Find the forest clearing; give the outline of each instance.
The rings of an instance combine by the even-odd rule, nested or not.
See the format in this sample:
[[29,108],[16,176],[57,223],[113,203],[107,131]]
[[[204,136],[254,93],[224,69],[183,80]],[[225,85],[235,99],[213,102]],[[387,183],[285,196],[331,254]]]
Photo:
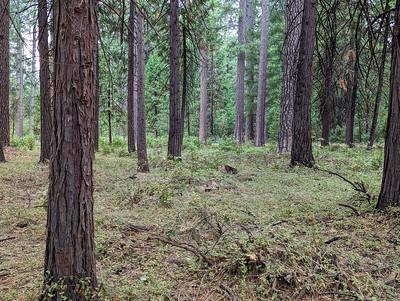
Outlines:
[[[400,271],[399,250],[399,210],[394,210],[387,214],[379,214],[363,195],[354,191],[350,185],[338,177],[316,170],[288,167],[286,156],[278,156],[272,144],[260,149],[250,146],[236,147],[234,141],[200,147],[196,141],[186,141],[184,148],[184,160],[177,162],[165,160],[165,141],[155,140],[150,143],[150,166],[153,173],[133,175],[136,163],[133,156],[127,156],[123,146],[116,144],[111,153],[97,153],[94,167],[95,183],[95,204],[96,254],[99,280],[103,300],[394,300],[400,299],[399,276]],[[1,204],[0,239],[13,238],[0,243],[0,256],[3,260],[0,271],[0,296],[2,301],[33,300],[41,291],[46,219],[44,204],[47,190],[47,166],[37,164],[37,152],[8,149],[9,164],[0,166],[0,196]],[[362,146],[350,149],[343,145],[332,145],[331,147],[315,149],[320,168],[336,171],[354,181],[362,181],[375,196],[379,191],[383,150],[381,146],[369,152]],[[225,164],[237,168],[238,174],[226,174]],[[357,213],[338,204],[349,205],[357,209]],[[210,265],[195,251],[210,259]]]

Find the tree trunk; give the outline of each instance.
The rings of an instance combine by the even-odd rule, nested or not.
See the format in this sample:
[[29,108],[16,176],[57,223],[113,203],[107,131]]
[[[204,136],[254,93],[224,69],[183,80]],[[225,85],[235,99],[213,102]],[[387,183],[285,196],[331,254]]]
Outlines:
[[129,47],[128,54],[128,97],[127,101],[128,119],[128,152],[136,152],[136,135],[135,131],[136,127],[135,125],[136,119],[135,104],[135,73],[136,69],[135,50],[135,44],[136,28],[135,24],[136,16],[136,6],[135,8],[136,1],[132,0],[130,3],[130,11],[128,31],[128,43]]
[[379,70],[378,80],[378,84],[375,102],[373,117],[371,126],[370,133],[368,148],[372,149],[373,146],[376,139],[376,132],[381,103],[384,82],[385,68],[386,60],[387,56],[388,42],[390,26],[390,15],[388,14],[385,24],[385,29],[383,39],[383,47],[381,59],[381,64]]
[[137,105],[137,116],[138,126],[137,130],[138,168],[138,172],[149,172],[149,167],[147,155],[146,128],[145,98],[145,62],[144,39],[144,23],[143,16],[139,13],[137,17],[137,86],[138,90]]
[[291,165],[303,165],[311,168],[314,164],[314,160],[312,150],[311,113],[312,81],[312,73],[313,53],[315,41],[316,19],[317,5],[316,0],[304,0],[303,17],[300,40],[299,58],[297,70],[297,75],[296,95],[294,103],[293,130],[293,142],[291,156]]
[[94,246],[93,189],[93,175],[92,160],[93,148],[92,137],[93,131],[92,127],[96,87],[95,78],[96,51],[95,46],[97,34],[95,7],[94,1],[84,0],[55,1],[54,15],[55,33],[55,93],[54,106],[53,153],[51,160],[49,192],[48,196],[47,237],[45,263],[45,289],[56,283],[63,281],[64,286],[58,285],[59,291],[52,295],[45,291],[41,299],[59,301],[66,299],[74,301],[85,301],[87,290],[79,291],[82,286],[89,289],[97,287]]
[[207,55],[207,49],[204,45],[200,50],[201,69],[200,86],[200,114],[199,125],[199,139],[201,144],[207,144],[207,122],[208,100],[207,90],[208,80]]
[[51,85],[49,61],[48,28],[48,22],[47,18],[48,14],[47,4],[47,0],[38,0],[38,19],[39,27],[38,40],[40,64],[40,69],[39,73],[40,81],[40,94],[41,128],[41,143],[40,162],[43,163],[46,161],[50,160],[51,150],[52,128],[52,116]]
[[237,67],[236,90],[236,113],[235,132],[235,136],[236,140],[239,145],[243,144],[244,140],[244,124],[245,120],[244,111],[244,98],[245,76],[245,49],[244,49],[246,42],[245,22],[246,10],[246,0],[240,0],[240,8],[238,26],[238,44],[239,50],[237,60]]
[[3,147],[0,141],[0,162],[6,162],[5,156],[4,155]]
[[17,48],[17,52],[18,74],[18,94],[17,117],[17,122],[16,135],[20,138],[22,138],[24,134],[23,128],[24,124],[24,77],[23,54],[23,44],[22,40],[18,37]]
[[287,1],[285,15],[286,28],[285,31],[285,41],[283,49],[283,78],[281,102],[280,106],[281,110],[280,115],[279,136],[278,143],[278,153],[283,154],[290,153],[292,149],[293,131],[293,121],[294,101],[296,92],[297,74],[297,70],[299,55],[299,42],[301,31],[301,27],[303,11],[303,4],[304,0],[293,0],[291,1]]
[[188,94],[189,84],[188,77],[189,79],[188,72],[188,56],[187,33],[187,4],[186,0],[183,0],[184,8],[183,7],[184,12],[182,16],[183,29],[182,30],[182,47],[183,45],[182,54],[182,61],[183,59],[182,66],[182,91],[181,114],[181,129],[180,127],[181,135],[181,143],[183,143],[184,133],[185,119],[185,115],[187,115],[188,127],[188,135],[190,135],[190,131],[189,108],[189,101]]
[[29,133],[33,136],[34,120],[35,99],[35,82],[36,62],[36,21],[32,32],[32,52],[31,73],[31,96],[30,101],[29,122]]
[[[98,151],[99,149],[100,130],[99,126],[100,124],[99,120],[100,116],[100,74],[99,51],[99,46],[100,32],[98,27],[96,31],[95,54],[96,59],[95,66],[95,87],[94,110],[94,114],[93,135],[94,151]],[[99,4],[99,0],[95,0],[96,14],[99,14],[98,8]]]
[[179,58],[180,54],[179,49],[179,0],[171,0],[170,3],[170,71],[170,92],[169,131],[168,152],[168,156],[170,159],[181,158],[181,151],[182,143],[180,130],[181,128],[180,93],[179,88],[180,81],[179,68],[180,70]]
[[10,76],[9,78],[10,70],[10,59],[9,54],[10,50],[9,39],[9,31],[10,23],[9,12],[10,0],[0,0],[0,53],[3,55],[0,55],[0,144],[2,143],[3,146],[8,146],[10,141],[9,107],[9,96]]
[[395,22],[393,36],[392,62],[391,71],[391,88],[386,137],[385,150],[385,155],[383,175],[381,190],[377,206],[377,208],[382,210],[392,206],[400,206],[400,164],[397,163],[400,161],[400,92],[399,88],[400,86],[400,0],[396,0]]
[[259,79],[258,90],[257,103],[256,126],[256,133],[255,146],[260,147],[265,146],[266,128],[266,123],[265,119],[266,109],[267,79],[268,69],[268,43],[269,21],[269,0],[263,0],[262,5],[262,12],[261,35],[260,60],[259,61]]

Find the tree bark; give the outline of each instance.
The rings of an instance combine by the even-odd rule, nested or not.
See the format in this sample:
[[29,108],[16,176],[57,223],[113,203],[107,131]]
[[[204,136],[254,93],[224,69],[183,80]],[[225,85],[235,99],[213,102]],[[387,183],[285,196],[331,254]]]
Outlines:
[[385,155],[383,175],[381,190],[377,204],[377,208],[381,210],[385,209],[391,206],[400,206],[400,164],[397,163],[400,161],[400,92],[399,88],[400,86],[400,0],[396,0],[395,22],[393,36],[392,62],[391,71],[391,83],[390,100],[387,127],[385,149]]
[[58,286],[59,290],[51,298],[46,290],[41,299],[59,301],[64,300],[63,294],[68,300],[77,301],[87,300],[83,292],[79,291],[82,286],[82,281],[90,289],[94,290],[97,285],[94,248],[93,189],[93,170],[92,165],[93,143],[93,134],[92,123],[94,119],[95,77],[96,52],[95,48],[96,38],[96,19],[94,2],[89,0],[74,0],[64,1],[60,0],[54,3],[55,44],[55,88],[54,111],[53,143],[49,183],[47,227],[47,237],[45,259],[45,289],[62,280],[65,286]]
[[244,49],[246,42],[245,18],[246,16],[246,0],[240,0],[240,8],[238,26],[238,46],[239,48],[237,60],[237,67],[236,90],[236,113],[235,132],[235,136],[237,144],[241,145],[244,141],[244,124],[245,120],[244,111],[244,100],[245,78],[245,49]]
[[[23,53],[23,44],[22,40],[18,37],[17,48],[17,52],[18,74],[18,93],[17,116],[17,120],[16,135],[21,139],[24,135],[24,76]],[[18,21],[22,23],[22,20]]]
[[296,95],[294,103],[293,130],[293,142],[291,156],[291,165],[303,165],[311,168],[314,164],[314,160],[312,150],[311,113],[312,81],[312,73],[313,53],[315,41],[316,19],[317,5],[316,0],[304,0],[303,17],[300,40],[299,60],[297,70],[297,75]]
[[[95,84],[94,113],[93,135],[94,151],[99,151],[100,128],[99,126],[100,124],[99,120],[100,116],[100,72],[99,51],[99,47],[100,31],[97,25],[96,32],[96,36],[97,34],[95,45],[95,54],[96,58],[95,67],[95,80],[96,86]],[[99,0],[95,0],[96,15],[98,15],[98,10]]]
[[144,23],[143,16],[139,13],[137,17],[137,86],[138,90],[137,105],[137,119],[138,123],[137,134],[138,164],[138,172],[144,173],[149,172],[149,165],[147,155],[146,128],[145,100],[145,61],[144,38]]
[[0,53],[3,55],[0,55],[0,144],[2,143],[3,146],[8,146],[10,141],[9,107],[9,103],[10,71],[10,59],[9,54],[10,50],[9,37],[9,33],[10,21],[9,12],[10,0],[0,0]]
[[128,59],[128,97],[127,101],[128,117],[128,152],[136,152],[136,135],[135,131],[136,127],[135,96],[136,83],[135,82],[136,62],[135,55],[135,47],[136,25],[135,27],[136,13],[135,0],[130,0],[130,12],[128,30],[128,40],[129,50]]
[[200,84],[200,106],[199,135],[199,139],[201,144],[207,144],[207,122],[208,100],[207,89],[208,83],[208,79],[207,56],[207,49],[204,45],[200,50],[201,69]]
[[31,73],[31,95],[30,102],[29,121],[29,133],[33,136],[34,120],[35,99],[35,82],[36,62],[36,21],[32,31],[32,52]]
[[180,93],[179,89],[180,79],[180,70],[179,58],[180,54],[179,49],[179,0],[171,0],[170,3],[170,65],[170,100],[169,123],[168,157],[171,159],[180,158],[181,156],[181,151],[182,143],[180,130],[181,128]]
[[51,150],[52,128],[52,117],[51,112],[52,112],[51,89],[50,69],[49,62],[50,58],[49,55],[48,32],[48,17],[47,0],[38,0],[38,19],[39,27],[38,40],[40,64],[40,69],[39,73],[40,81],[40,94],[41,138],[41,143],[40,162],[43,163],[48,160],[50,160]]
[[181,134],[181,143],[183,143],[185,122],[185,115],[187,119],[188,129],[188,134],[190,137],[189,102],[188,92],[189,86],[189,77],[188,73],[189,69],[188,58],[187,32],[188,28],[187,19],[187,7],[188,3],[184,0],[183,1],[184,9],[183,7],[184,12],[182,15],[182,62],[182,91],[181,114],[181,126],[180,130]]
[[5,156],[4,154],[3,147],[0,141],[0,162],[6,162]]
[[385,24],[385,29],[383,39],[383,47],[380,66],[379,71],[378,80],[378,84],[375,102],[374,109],[373,117],[371,125],[369,141],[368,148],[372,149],[373,146],[376,139],[376,132],[381,103],[383,90],[385,70],[385,66],[387,57],[388,42],[390,26],[390,15],[388,14]]
[[268,67],[268,44],[269,22],[269,0],[262,0],[262,12],[261,35],[260,60],[259,61],[259,78],[257,102],[256,127],[256,131],[255,146],[260,147],[265,146],[266,128],[266,122],[265,118],[266,110],[267,83]]
[[283,78],[281,102],[280,106],[281,110],[280,115],[280,119],[278,145],[278,153],[281,154],[290,153],[292,149],[293,131],[293,121],[294,101],[296,92],[297,74],[297,70],[299,55],[299,44],[303,11],[303,4],[304,0],[294,0],[286,2],[285,21],[286,25],[285,34],[285,40],[283,48]]

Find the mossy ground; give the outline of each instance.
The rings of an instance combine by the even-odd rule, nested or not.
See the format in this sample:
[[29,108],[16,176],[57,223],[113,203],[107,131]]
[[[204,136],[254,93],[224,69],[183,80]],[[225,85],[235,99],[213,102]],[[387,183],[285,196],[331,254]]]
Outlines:
[[[370,204],[339,178],[317,170],[288,166],[288,157],[276,155],[273,145],[258,149],[248,146],[237,148],[233,143],[225,142],[202,148],[192,141],[187,141],[182,162],[172,162],[165,159],[165,141],[151,140],[150,160],[151,174],[135,176],[136,158],[126,154],[124,145],[105,149],[95,157],[95,205],[97,266],[102,298],[106,300],[367,300],[400,300],[400,293],[399,212],[379,213],[374,211],[374,203]],[[0,301],[35,300],[41,289],[45,237],[46,213],[45,208],[49,166],[37,164],[38,151],[9,149],[5,152],[9,163],[0,165],[0,239],[11,238],[0,243]],[[335,145],[324,149],[315,147],[315,158],[320,167],[338,172],[355,181],[363,181],[374,194],[379,192],[383,158],[382,147],[369,152],[362,146],[349,149],[341,145]],[[222,170],[225,164],[238,168],[238,175],[228,175]],[[337,203],[351,204],[360,212],[359,216]],[[211,261],[207,264],[202,256]]]

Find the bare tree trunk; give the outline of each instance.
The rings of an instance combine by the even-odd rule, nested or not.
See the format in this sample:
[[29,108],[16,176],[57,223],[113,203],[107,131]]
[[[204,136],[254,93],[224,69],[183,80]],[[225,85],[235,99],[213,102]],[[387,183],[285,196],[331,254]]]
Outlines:
[[52,128],[52,114],[51,116],[52,108],[51,94],[52,87],[51,85],[49,59],[50,61],[48,38],[48,17],[47,0],[38,0],[38,21],[39,25],[38,40],[40,64],[40,95],[41,125],[41,145],[40,162],[43,163],[48,160],[50,160],[51,150]]
[[182,47],[183,45],[182,54],[182,91],[181,114],[181,140],[183,144],[184,133],[185,121],[185,115],[187,115],[188,129],[188,135],[190,135],[189,105],[188,88],[189,90],[188,71],[189,66],[188,61],[188,56],[187,33],[188,27],[187,20],[187,7],[188,3],[184,0],[183,0],[184,8],[183,7],[184,12],[182,15],[182,21],[183,25],[182,34]]
[[0,0],[0,69],[0,145],[8,146],[10,141],[9,107],[9,94],[10,76],[9,78],[10,70],[10,59],[9,54],[10,50],[9,39],[9,33],[10,21],[9,12],[10,0]]
[[36,21],[32,32],[32,52],[31,73],[31,95],[30,102],[29,123],[29,132],[32,136],[33,134],[34,120],[35,98],[35,82],[36,62]]
[[373,146],[376,139],[376,132],[381,103],[384,82],[385,68],[386,61],[387,57],[388,42],[390,26],[390,14],[388,14],[385,24],[385,29],[383,39],[383,47],[380,66],[379,71],[378,80],[378,84],[375,102],[373,117],[371,126],[370,133],[368,148],[372,149]]
[[[93,178],[92,157],[93,153],[92,132],[96,84],[95,77],[96,52],[95,48],[96,38],[96,24],[95,5],[93,1],[85,0],[75,0],[63,1],[59,0],[54,3],[55,35],[55,88],[54,111],[53,143],[50,173],[50,181],[48,199],[47,238],[45,258],[45,290],[41,300],[49,300],[60,301],[66,299],[74,301],[80,301],[87,300],[86,294],[88,290],[80,291],[83,286],[93,290],[97,285],[95,259],[95,253],[93,207]],[[63,280],[63,286],[57,285],[59,291],[49,296],[46,289]]]
[[260,60],[259,63],[259,75],[258,94],[257,99],[256,132],[255,146],[260,147],[265,146],[266,128],[266,122],[265,118],[266,110],[267,79],[268,69],[268,44],[269,22],[269,0],[262,0],[262,12],[261,35]]
[[303,18],[301,30],[299,56],[297,76],[296,95],[294,103],[293,132],[293,142],[291,156],[291,165],[303,165],[307,167],[313,167],[314,161],[312,150],[311,119],[312,76],[313,50],[314,51],[316,23],[317,5],[316,0],[304,0]]
[[285,20],[286,24],[285,35],[285,40],[283,50],[283,81],[282,88],[280,120],[278,146],[278,153],[283,154],[290,153],[292,149],[293,131],[293,121],[294,101],[296,92],[297,74],[297,70],[299,55],[299,43],[300,39],[303,7],[304,0],[292,0],[286,2]]
[[21,39],[18,39],[17,47],[17,51],[18,73],[18,84],[19,86],[18,91],[18,95],[17,118],[17,124],[16,133],[19,138],[22,138],[24,135],[23,127],[24,125],[24,77],[23,54],[23,44]]
[[215,111],[214,106],[215,108],[214,97],[215,91],[214,87],[215,81],[215,58],[214,60],[215,55],[215,51],[213,48],[211,51],[211,64],[210,68],[211,78],[210,90],[211,88],[210,97],[210,109],[209,120],[211,137],[215,135]]
[[137,117],[138,125],[137,132],[138,140],[137,138],[138,160],[138,172],[149,172],[149,167],[147,155],[146,128],[145,100],[145,62],[144,39],[144,23],[143,16],[139,13],[137,17],[137,81],[138,81],[137,85],[138,91],[137,104],[138,108],[137,113]]
[[6,160],[4,154],[2,143],[0,141],[0,162],[6,162]]
[[135,97],[135,83],[136,62],[135,55],[135,44],[136,28],[135,24],[136,16],[136,10],[135,5],[137,1],[133,0],[130,3],[130,13],[128,31],[128,41],[129,47],[128,54],[128,96],[127,104],[128,116],[128,152],[136,152],[136,126]]
[[238,38],[239,50],[237,60],[237,67],[236,90],[236,113],[235,132],[235,136],[236,140],[239,145],[243,144],[244,140],[244,124],[245,120],[244,111],[244,99],[245,77],[245,52],[244,48],[246,43],[245,21],[246,13],[246,0],[240,0],[240,8],[238,26]]
[[204,45],[200,50],[201,67],[200,88],[200,109],[199,132],[199,139],[201,144],[207,144],[207,122],[208,100],[207,90],[208,80],[207,55],[207,49]]
[[400,206],[400,164],[397,164],[400,160],[400,93],[399,89],[400,85],[400,0],[396,0],[395,22],[393,36],[392,62],[391,71],[391,88],[387,127],[385,149],[385,155],[383,175],[381,190],[377,206],[377,208],[382,210],[392,206]]
[[180,54],[179,49],[179,0],[171,0],[170,3],[170,75],[170,110],[168,151],[168,157],[172,159],[179,158],[181,157],[181,151],[182,143],[180,130],[181,128],[180,93],[179,89],[180,79],[180,69],[179,58]]
[[[99,47],[100,31],[97,25],[96,32],[95,55],[96,56],[95,69],[95,83],[96,83],[95,87],[94,110],[94,114],[93,135],[94,151],[98,151],[99,149],[100,130],[99,126],[100,124],[99,120],[100,116],[100,74],[99,51]],[[99,0],[95,0],[96,15],[98,11]]]

